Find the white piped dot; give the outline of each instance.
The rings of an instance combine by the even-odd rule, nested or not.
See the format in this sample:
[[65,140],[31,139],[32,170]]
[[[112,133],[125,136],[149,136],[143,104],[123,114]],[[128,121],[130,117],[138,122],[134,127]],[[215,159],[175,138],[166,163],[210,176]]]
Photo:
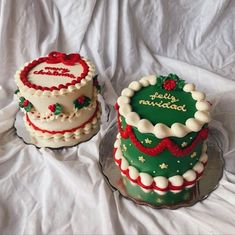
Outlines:
[[199,162],[197,163],[196,164],[193,168],[193,170],[197,172],[199,175],[204,169],[204,167],[202,163]]
[[139,82],[135,81],[134,81],[129,84],[129,88],[135,91],[136,91],[140,90],[141,86],[141,84]]
[[142,184],[144,184],[146,186],[150,186],[152,184],[153,180],[152,176],[146,173],[140,173],[139,175],[141,179]]
[[134,95],[134,91],[128,88],[124,88],[126,89],[123,89],[121,95],[123,96],[132,97]]
[[193,84],[185,84],[185,86],[183,88],[184,91],[187,92],[191,92],[195,90],[195,85]]

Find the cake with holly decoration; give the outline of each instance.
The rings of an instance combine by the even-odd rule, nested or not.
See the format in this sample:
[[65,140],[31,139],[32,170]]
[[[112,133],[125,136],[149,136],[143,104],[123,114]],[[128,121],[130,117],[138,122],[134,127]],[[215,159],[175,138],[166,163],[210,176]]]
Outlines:
[[116,104],[118,128],[119,132],[114,145],[114,159],[122,174],[125,187],[128,194],[135,199],[157,206],[162,205],[171,205],[182,202],[184,200],[190,200],[191,194],[204,171],[208,159],[206,142],[208,135],[208,124],[210,121],[210,104],[206,101],[204,93],[195,90],[194,84],[187,83],[174,74],[170,74],[167,76],[147,76],[142,78],[138,81],[131,82],[127,88],[123,89],[121,95],[118,99]]
[[19,105],[25,114],[24,119],[26,128],[29,132],[35,145],[39,147],[46,147],[57,148],[67,146],[72,146],[89,139],[98,132],[100,124],[100,116],[101,112],[99,103],[97,99],[97,95],[100,89],[93,64],[76,53],[72,54],[66,54],[59,52],[51,52],[48,56],[39,58],[25,64],[21,69],[16,72],[15,78],[18,88],[16,93],[19,98]]

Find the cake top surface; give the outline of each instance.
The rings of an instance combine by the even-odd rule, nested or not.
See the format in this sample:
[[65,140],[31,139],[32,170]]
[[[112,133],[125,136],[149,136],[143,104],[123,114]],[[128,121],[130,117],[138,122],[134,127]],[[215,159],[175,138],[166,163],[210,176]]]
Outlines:
[[210,121],[210,104],[205,99],[205,94],[195,90],[195,85],[187,83],[174,74],[170,74],[167,76],[147,76],[137,81],[132,82],[128,87],[123,90],[121,95],[118,99],[119,111],[121,115],[125,117],[127,124],[136,127],[141,133],[152,133],[158,138],[164,138],[169,136],[182,137],[191,132],[196,132],[203,128],[201,127]]
[[136,92],[132,98],[130,103],[132,108],[134,112],[138,113],[141,119],[148,119],[154,126],[158,123],[163,123],[168,126],[170,126],[176,122],[183,124],[187,121],[186,120],[192,117],[197,110],[195,106],[196,100],[193,99],[191,94],[183,91],[183,87],[184,81],[180,79],[175,75],[172,74],[167,77],[161,76],[158,78],[158,82],[154,85],[145,87]]
[[66,93],[74,89],[78,89],[87,82],[93,79],[95,71],[94,67],[89,61],[82,57],[78,53],[68,54],[57,52],[51,52],[48,56],[39,58],[27,63],[17,72],[15,76],[18,87],[27,90],[32,94],[39,95],[51,95],[52,92],[55,96],[58,92],[62,93]]
[[78,62],[73,65],[65,65],[62,63],[57,63],[56,65],[50,64],[46,63],[48,62],[44,62],[37,65],[30,70],[28,74],[28,80],[33,84],[39,85],[43,87],[47,87],[51,88],[53,86],[65,85],[75,79],[79,78],[82,72],[83,72],[83,68],[82,67]]

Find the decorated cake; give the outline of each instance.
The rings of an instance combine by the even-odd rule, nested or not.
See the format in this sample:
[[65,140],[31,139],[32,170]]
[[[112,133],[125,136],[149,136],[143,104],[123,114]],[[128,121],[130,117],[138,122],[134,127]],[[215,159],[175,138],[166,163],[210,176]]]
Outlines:
[[171,205],[190,199],[195,188],[197,182],[203,174],[208,158],[206,141],[208,136],[208,124],[210,121],[210,104],[206,101],[204,93],[195,90],[194,84],[187,83],[174,74],[170,74],[167,76],[147,76],[142,78],[138,81],[134,81],[129,84],[128,88],[123,89],[121,95],[118,99],[116,104],[118,128],[119,132],[114,145],[114,159],[122,174],[124,185],[128,194],[132,197],[136,199],[156,206],[161,205]]
[[42,147],[48,147],[57,148],[67,146],[72,146],[89,139],[98,132],[101,112],[99,103],[97,99],[97,95],[100,89],[95,73],[95,69],[92,63],[78,54],[66,54],[58,52],[51,52],[48,56],[39,58],[27,63],[16,73],[15,77],[18,88],[16,93],[19,98],[19,105],[24,113],[24,120],[26,128],[29,132],[35,145]]

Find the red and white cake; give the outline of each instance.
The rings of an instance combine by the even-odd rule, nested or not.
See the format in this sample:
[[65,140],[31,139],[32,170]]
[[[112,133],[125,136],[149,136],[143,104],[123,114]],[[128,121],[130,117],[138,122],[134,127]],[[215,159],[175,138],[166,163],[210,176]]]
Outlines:
[[58,52],[52,52],[46,57],[42,57],[25,64],[15,75],[16,83],[18,87],[17,94],[19,98],[19,106],[25,113],[24,117],[25,125],[30,134],[35,145],[42,147],[48,147],[57,148],[65,146],[72,146],[89,139],[99,131],[101,109],[97,99],[97,94],[100,89],[93,64],[78,54],[66,54]]

